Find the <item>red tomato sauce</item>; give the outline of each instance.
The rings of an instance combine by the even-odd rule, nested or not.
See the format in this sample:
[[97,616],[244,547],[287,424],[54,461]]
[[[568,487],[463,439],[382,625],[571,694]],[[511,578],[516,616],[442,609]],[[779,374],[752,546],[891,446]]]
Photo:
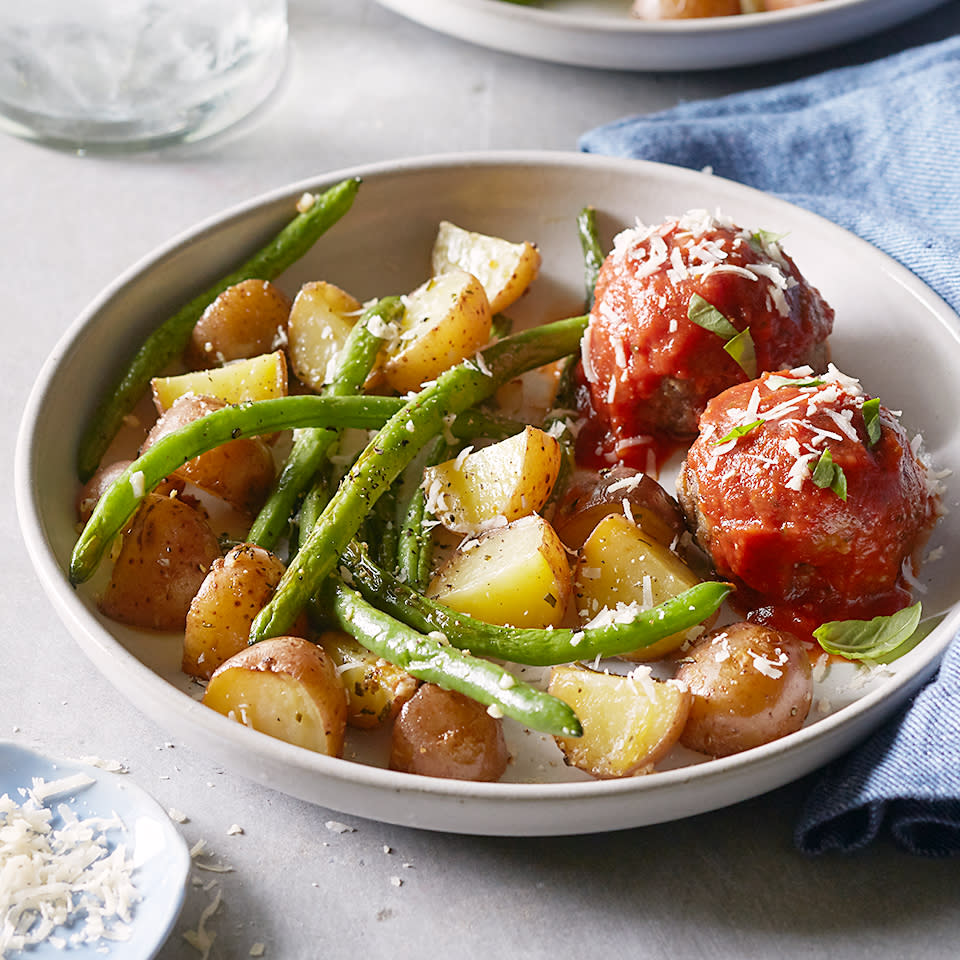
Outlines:
[[[862,410],[866,397],[855,382],[833,371],[818,385],[797,387],[766,375],[756,382],[733,386],[709,403],[701,421],[701,434],[691,447],[680,479],[681,500],[689,520],[696,521],[698,539],[713,559],[718,573],[738,584],[733,605],[750,619],[806,636],[828,620],[866,619],[895,612],[911,603],[905,568],[913,564],[937,517],[938,498],[901,425],[881,404],[879,411],[880,439],[870,443]],[[841,498],[839,483],[819,487],[812,474],[826,449],[846,482],[846,499]],[[737,426],[745,427],[764,421],[736,439],[726,439]]]
[[738,332],[749,328],[759,371],[796,366],[808,362],[821,368],[826,359],[826,340],[832,328],[833,312],[773,240],[759,240],[737,227],[695,211],[657,227],[623,232],[600,270],[589,327],[583,343],[584,389],[581,393],[581,411],[590,423],[580,451],[593,461],[619,462],[645,470],[652,448],[655,457],[662,458],[657,443],[691,439],[697,432],[697,421],[708,400],[727,387],[751,377],[724,348],[725,338],[687,319],[691,299],[696,293],[722,313]]

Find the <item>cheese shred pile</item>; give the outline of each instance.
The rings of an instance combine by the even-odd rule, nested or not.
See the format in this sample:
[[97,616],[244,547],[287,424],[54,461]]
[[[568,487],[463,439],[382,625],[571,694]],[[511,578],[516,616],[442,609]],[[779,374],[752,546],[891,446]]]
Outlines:
[[130,937],[133,905],[140,899],[132,880],[133,866],[123,845],[108,848],[107,831],[125,829],[120,817],[80,819],[65,802],[52,809],[44,802],[92,784],[90,779],[81,775],[51,782],[36,780],[32,789],[19,791],[27,800],[19,804],[7,794],[0,795],[0,958],[31,945],[47,942],[58,948],[74,947],[103,939],[124,940]]

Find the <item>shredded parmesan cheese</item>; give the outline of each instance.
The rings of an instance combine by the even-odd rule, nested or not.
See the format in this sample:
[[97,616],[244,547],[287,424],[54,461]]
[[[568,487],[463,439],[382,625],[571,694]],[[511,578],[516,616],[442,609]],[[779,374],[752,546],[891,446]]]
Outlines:
[[[21,805],[5,794],[0,799],[0,957],[46,941],[74,947],[105,939],[124,940],[130,938],[133,907],[140,897],[133,882],[133,865],[122,843],[109,850],[107,832],[125,830],[120,818],[79,818],[67,804],[59,804],[55,812],[43,804],[49,798],[75,792],[95,782],[82,774],[53,782],[35,780],[31,790],[21,790],[28,800]],[[54,815],[58,815],[62,825],[56,826]],[[56,934],[62,926],[70,929]]]

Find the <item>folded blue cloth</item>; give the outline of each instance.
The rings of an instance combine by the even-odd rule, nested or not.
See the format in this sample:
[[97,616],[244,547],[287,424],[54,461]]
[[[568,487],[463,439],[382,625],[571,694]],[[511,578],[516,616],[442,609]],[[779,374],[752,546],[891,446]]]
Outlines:
[[[584,151],[660,161],[698,169],[709,167],[718,175],[756,187],[814,211],[860,235],[904,264],[960,312],[960,36],[861,66],[839,69],[772,88],[682,105],[656,114],[627,118],[586,133],[579,144]],[[827,769],[809,797],[796,829],[795,841],[802,851],[853,850],[886,833],[907,851],[936,856],[960,853],[960,638],[944,657],[938,676],[872,738]]]
[[582,151],[664,162],[699,169],[710,166],[715,174],[753,186],[814,211],[858,234],[903,263],[960,312],[960,36],[865,65],[836,70],[787,84],[708,101],[686,103],[660,113],[626,118],[586,133],[579,142]]

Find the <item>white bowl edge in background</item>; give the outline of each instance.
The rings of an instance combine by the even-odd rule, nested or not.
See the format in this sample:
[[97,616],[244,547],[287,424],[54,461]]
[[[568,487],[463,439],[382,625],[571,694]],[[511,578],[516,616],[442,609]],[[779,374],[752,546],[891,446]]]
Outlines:
[[611,2],[598,4],[590,0],[580,0],[542,7],[517,5],[501,0],[378,0],[382,5],[422,25],[457,38],[500,51],[558,63],[604,69],[636,71],[677,71],[737,67],[782,59],[837,46],[896,25],[943,4],[947,0],[827,0],[807,6],[740,16],[657,21],[642,21],[629,16],[630,0],[622,0],[620,13]]

